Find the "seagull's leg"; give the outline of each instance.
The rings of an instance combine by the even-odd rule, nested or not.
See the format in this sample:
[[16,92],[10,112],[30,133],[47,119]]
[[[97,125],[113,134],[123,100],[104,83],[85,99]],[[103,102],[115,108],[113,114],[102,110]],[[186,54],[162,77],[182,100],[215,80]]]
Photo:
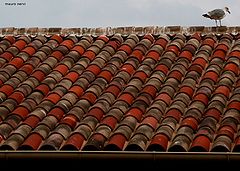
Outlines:
[[217,19],[216,21],[215,19],[216,27],[218,27],[217,23]]
[[221,21],[222,20],[219,20],[220,24],[220,26],[222,26]]

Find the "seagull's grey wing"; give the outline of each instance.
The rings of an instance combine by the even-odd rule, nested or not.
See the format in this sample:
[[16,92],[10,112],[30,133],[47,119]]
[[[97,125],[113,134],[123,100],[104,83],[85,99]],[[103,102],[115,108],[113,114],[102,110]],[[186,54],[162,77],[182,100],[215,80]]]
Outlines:
[[216,9],[214,10],[213,10],[209,12],[208,11],[209,16],[213,19],[222,19],[225,15],[225,14],[224,10],[220,9]]

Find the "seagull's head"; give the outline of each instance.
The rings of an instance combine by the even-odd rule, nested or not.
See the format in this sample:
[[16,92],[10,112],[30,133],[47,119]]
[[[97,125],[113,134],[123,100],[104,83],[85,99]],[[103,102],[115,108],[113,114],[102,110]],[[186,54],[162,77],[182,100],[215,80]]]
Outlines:
[[231,13],[228,7],[224,7],[225,11],[229,13],[230,14]]

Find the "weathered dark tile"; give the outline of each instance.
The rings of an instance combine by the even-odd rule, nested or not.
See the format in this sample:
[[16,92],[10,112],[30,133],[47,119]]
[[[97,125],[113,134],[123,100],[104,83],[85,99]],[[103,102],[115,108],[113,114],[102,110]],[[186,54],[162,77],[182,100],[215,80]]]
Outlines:
[[51,116],[47,116],[38,124],[42,124],[46,126],[51,130],[54,129],[55,125],[56,127],[57,119],[55,117],[50,115]]
[[44,142],[41,146],[39,150],[58,150],[60,147],[64,139],[62,135],[61,137],[61,135],[57,133],[54,133],[50,135]]
[[[35,92],[31,93],[28,97],[28,99],[32,99],[36,104],[40,104],[40,103],[44,97],[42,93],[38,92]],[[21,97],[21,93],[19,96]]]
[[8,124],[12,126],[10,127],[16,128],[21,121],[23,119],[18,115],[17,115],[12,114],[8,116],[4,121],[4,123],[8,123]]
[[160,120],[163,114],[159,109],[150,107],[150,109],[149,107],[145,114],[146,118],[148,116],[151,116],[157,119],[158,120]]
[[38,117],[39,119],[43,119],[45,117],[47,113],[47,111],[41,108],[37,108],[28,115],[31,116],[32,115]]
[[214,140],[213,145],[211,151],[214,152],[230,152],[231,150],[231,146],[232,140],[227,136],[220,136]]
[[26,124],[22,124],[14,131],[13,132],[13,133],[18,134],[25,138],[27,137],[32,130],[32,126],[31,128],[30,126]]
[[128,151],[144,151],[146,146],[147,141],[148,141],[147,137],[142,134],[137,134],[133,136],[129,141],[125,149],[123,150]]
[[12,134],[0,147],[1,150],[17,150],[17,148],[21,145],[24,140],[24,137],[19,134]]
[[105,140],[107,140],[111,134],[111,130],[112,131],[110,127],[106,125],[101,125],[96,128],[96,133],[103,135],[105,138]]
[[12,126],[7,123],[1,123],[0,128],[0,134],[4,139],[8,139],[7,138],[11,132],[12,130],[13,132],[13,129],[15,128],[11,127]]
[[178,135],[180,136],[176,136],[173,140],[169,147],[168,151],[173,152],[187,152],[190,144],[191,142],[191,141],[188,137],[183,135]]
[[2,103],[1,102],[1,106],[6,107],[9,111],[13,111],[17,105],[17,102],[15,100],[11,99],[8,99]]
[[173,136],[174,129],[171,128],[173,127],[166,125],[159,125],[161,126],[157,129],[156,133],[158,134],[162,134],[168,137],[168,139],[172,139],[172,134]]
[[128,126],[126,125],[122,125],[118,127],[117,128],[114,132],[114,134],[120,134],[124,135],[127,140],[129,139],[132,133],[132,129]]
[[122,110],[116,107],[113,108],[112,107],[106,115],[108,116],[112,116],[114,117],[119,121],[120,121],[124,113]]

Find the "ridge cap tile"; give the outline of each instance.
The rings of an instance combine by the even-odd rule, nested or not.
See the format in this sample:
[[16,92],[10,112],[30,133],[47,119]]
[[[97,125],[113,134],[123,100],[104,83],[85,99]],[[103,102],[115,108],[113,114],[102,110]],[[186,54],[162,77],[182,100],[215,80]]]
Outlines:
[[223,26],[219,27],[197,26],[184,26],[174,25],[171,25],[167,26],[137,26],[103,27],[81,27],[83,28],[78,27],[72,28],[56,27],[47,27],[43,28],[39,27],[27,27],[23,28],[13,27],[4,27],[0,28],[0,35],[34,35],[32,36],[41,35],[45,35],[43,34],[50,35],[58,34],[65,35],[90,35],[94,36],[105,35],[109,35],[120,34],[124,36],[132,34],[142,35],[147,34],[159,35],[160,34],[175,34],[177,33],[184,34],[188,35],[192,33],[204,33],[202,34],[214,33],[218,34],[225,33],[230,33],[235,34],[239,33],[240,29],[240,26]]

